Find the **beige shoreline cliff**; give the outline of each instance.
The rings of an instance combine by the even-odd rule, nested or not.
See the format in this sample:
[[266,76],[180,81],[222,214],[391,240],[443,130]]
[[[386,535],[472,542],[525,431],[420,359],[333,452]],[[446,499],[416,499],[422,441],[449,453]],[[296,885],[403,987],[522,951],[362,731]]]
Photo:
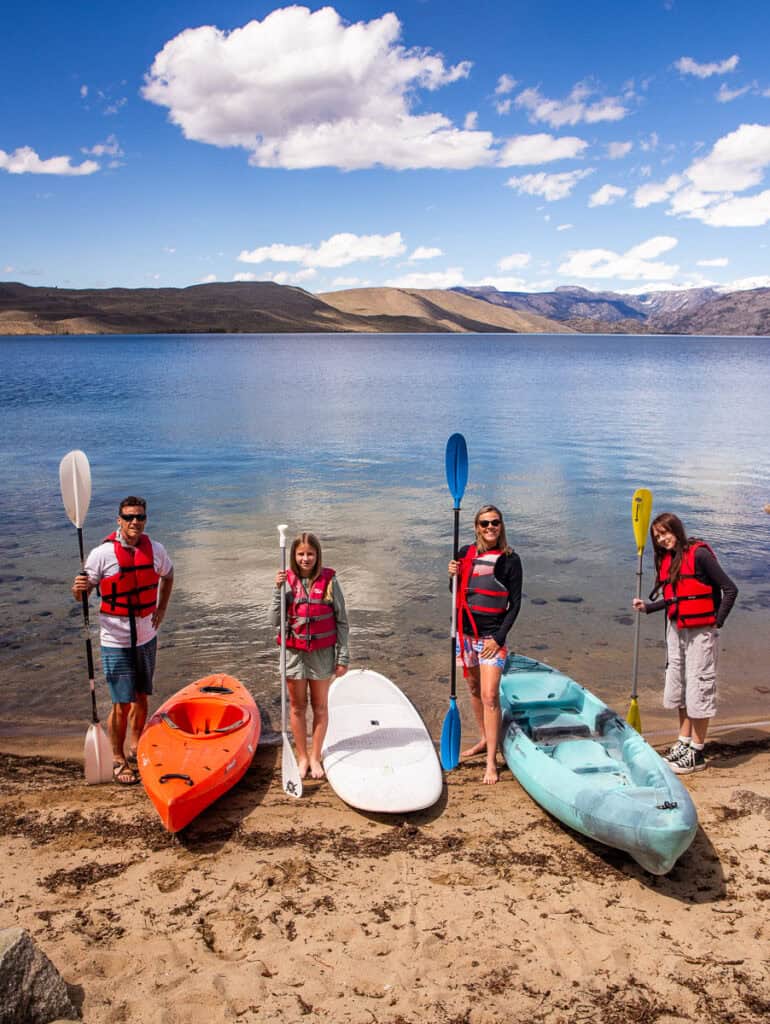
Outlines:
[[280,747],[262,747],[243,781],[176,840],[164,833],[142,788],[85,787],[81,766],[66,749],[31,756],[29,742],[4,740],[0,763],[0,845],[3,867],[0,906],[0,927],[24,926],[61,971],[87,1024],[216,1024],[227,1021],[327,1022],[336,1024],[483,1024],[547,1022],[758,1024],[770,1013],[770,736],[737,730],[708,745],[710,768],[686,781],[698,808],[701,826],[691,848],[666,878],[651,877],[626,856],[568,832],[534,804],[505,770],[497,787],[481,786],[482,762],[469,762],[447,776],[444,798],[428,812],[395,818],[359,814],[341,803],[326,782],[310,783],[299,802],[285,796],[280,786]]

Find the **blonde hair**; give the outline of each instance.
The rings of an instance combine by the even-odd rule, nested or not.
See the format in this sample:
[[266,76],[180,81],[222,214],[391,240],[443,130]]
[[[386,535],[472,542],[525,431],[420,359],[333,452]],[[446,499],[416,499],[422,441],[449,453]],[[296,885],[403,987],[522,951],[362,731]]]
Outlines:
[[486,543],[480,530],[479,523],[480,518],[487,513],[492,512],[499,518],[501,523],[499,536],[495,547],[499,548],[504,554],[509,554],[513,551],[508,543],[502,514],[498,507],[491,504],[485,504],[477,512],[474,519],[475,543],[477,551],[481,553],[491,549]]

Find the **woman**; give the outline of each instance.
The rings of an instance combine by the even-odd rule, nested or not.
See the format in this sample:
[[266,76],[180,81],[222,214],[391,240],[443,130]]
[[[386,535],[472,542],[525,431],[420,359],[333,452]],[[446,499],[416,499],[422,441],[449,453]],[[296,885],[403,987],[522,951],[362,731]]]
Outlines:
[[[321,761],[321,752],[328,725],[328,693],[332,680],[346,673],[349,660],[348,638],[349,632],[344,597],[334,570],[323,566],[321,544],[314,534],[304,531],[293,540],[290,551],[290,570],[277,572],[271,610],[272,625],[280,624],[281,590],[285,587],[287,607],[287,654],[286,669],[292,731],[297,752],[299,774],[304,779],[310,772],[311,778],[320,779],[324,774]],[[313,716],[311,747],[308,752],[306,717],[309,690]]]
[[723,571],[710,547],[701,540],[687,536],[681,520],[673,513],[661,513],[653,522],[650,530],[655,557],[656,579],[650,602],[635,598],[632,605],[637,612],[651,613],[665,608],[667,612],[667,659],[663,703],[665,707],[678,709],[680,726],[678,739],[665,756],[675,773],[687,774],[705,769],[704,747],[709,723],[716,710],[716,675],[719,645],[719,632],[734,604],[738,591],[734,583]]
[[471,704],[480,732],[480,740],[461,754],[465,758],[486,751],[485,785],[498,782],[497,754],[501,722],[499,683],[507,654],[506,637],[518,615],[521,606],[522,570],[520,559],[507,542],[502,514],[495,505],[483,505],[475,515],[475,543],[460,549],[457,560],[450,560],[448,568],[450,577],[457,575],[458,634],[456,648],[457,664],[461,665],[469,688]]

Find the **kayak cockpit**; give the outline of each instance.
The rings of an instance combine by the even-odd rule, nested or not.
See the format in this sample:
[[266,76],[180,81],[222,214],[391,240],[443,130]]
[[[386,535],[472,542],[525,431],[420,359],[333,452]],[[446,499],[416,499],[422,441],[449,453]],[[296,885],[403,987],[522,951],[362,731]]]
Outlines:
[[169,728],[197,738],[215,737],[234,732],[247,724],[251,717],[250,711],[242,706],[221,701],[195,699],[177,703],[166,712],[160,715],[161,719]]

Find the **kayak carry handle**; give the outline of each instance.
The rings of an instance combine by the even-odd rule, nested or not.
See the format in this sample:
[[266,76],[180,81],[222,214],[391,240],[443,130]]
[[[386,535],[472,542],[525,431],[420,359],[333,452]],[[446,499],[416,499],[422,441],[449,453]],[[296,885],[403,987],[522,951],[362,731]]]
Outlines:
[[192,779],[189,775],[178,773],[166,773],[159,778],[159,783],[164,784],[171,780],[177,779],[185,782],[187,786],[192,787],[194,784]]
[[221,734],[228,733],[234,731],[244,725],[248,720],[248,715],[229,725],[214,729],[212,733]]
[[210,685],[208,686],[200,687],[198,692],[205,693],[228,694],[234,693],[233,689],[222,686]]

